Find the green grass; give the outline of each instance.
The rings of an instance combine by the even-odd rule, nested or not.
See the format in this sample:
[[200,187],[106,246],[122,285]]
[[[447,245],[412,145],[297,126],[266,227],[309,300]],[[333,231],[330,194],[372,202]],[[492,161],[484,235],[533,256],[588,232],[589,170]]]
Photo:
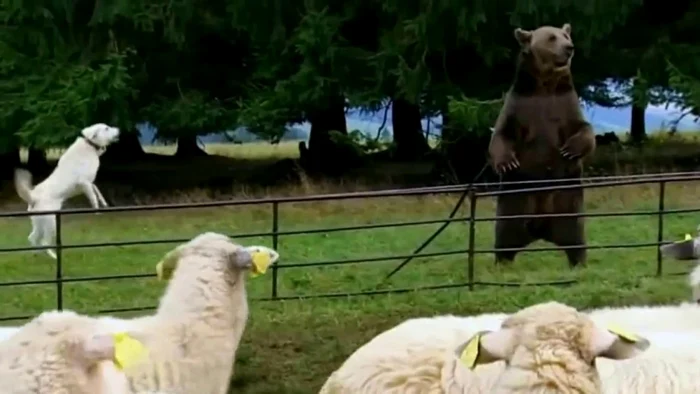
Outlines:
[[[292,141],[282,141],[275,145],[262,141],[248,142],[243,144],[221,143],[206,143],[205,148],[206,153],[245,160],[260,160],[293,158],[299,158],[298,141]],[[652,150],[657,151],[661,148],[666,151],[676,151],[680,148],[695,148],[700,140],[700,131],[696,132],[686,131],[670,135],[667,130],[657,130],[648,132],[649,144],[653,146]],[[167,155],[173,155],[176,149],[176,143],[166,145],[148,145],[142,146],[146,152]],[[65,149],[54,148],[47,150],[47,156],[49,160],[57,160]],[[616,133],[621,140],[627,139],[627,133]],[[429,142],[432,147],[437,146],[437,141],[431,137]],[[22,160],[26,160],[27,152],[24,148],[21,153]]]
[[[656,252],[654,248],[590,250],[588,267],[570,271],[562,252],[521,253],[512,267],[494,267],[491,254],[476,256],[476,279],[487,281],[539,281],[578,278],[581,283],[566,287],[477,287],[472,293],[465,289],[432,291],[365,297],[268,302],[251,301],[251,316],[240,350],[233,384],[237,393],[316,393],[329,373],[359,346],[378,333],[407,318],[445,313],[470,314],[501,310],[510,311],[533,303],[554,299],[579,307],[630,304],[675,302],[690,297],[684,276],[646,277],[655,274]],[[63,220],[63,243],[79,243],[179,237],[188,238],[207,230],[233,233],[271,231],[270,206],[226,208],[72,216]],[[289,204],[280,208],[280,230],[289,230],[446,217],[456,200],[456,195]],[[438,225],[286,236],[280,238],[281,264],[411,253]],[[371,290],[399,261],[280,270],[279,295]],[[64,250],[64,277],[74,277],[154,272],[154,265],[172,245],[156,245]],[[165,284],[149,279],[66,283],[64,307],[84,311],[155,304]],[[415,260],[393,278],[390,285],[398,288],[465,282],[467,267],[465,255]],[[587,229],[590,244],[655,242],[657,217],[639,216],[612,218],[588,218]],[[586,194],[587,211],[651,210],[656,208],[658,185],[592,190]],[[33,314],[55,307],[56,285],[37,285],[0,289],[2,315]],[[44,255],[27,252],[0,254],[2,281],[52,279],[56,264]],[[0,219],[0,247],[25,246],[30,227],[27,218]],[[425,252],[466,249],[468,229],[465,223],[452,224]],[[667,185],[666,208],[695,207],[700,183]],[[678,239],[695,229],[699,221],[695,213],[665,217],[665,239]],[[271,273],[249,282],[250,297],[270,296]],[[493,223],[478,223],[475,244],[482,249],[492,247]],[[665,273],[688,271],[688,263],[665,261]],[[493,216],[493,201],[482,200],[477,208],[479,216]],[[244,242],[271,245],[269,237]]]

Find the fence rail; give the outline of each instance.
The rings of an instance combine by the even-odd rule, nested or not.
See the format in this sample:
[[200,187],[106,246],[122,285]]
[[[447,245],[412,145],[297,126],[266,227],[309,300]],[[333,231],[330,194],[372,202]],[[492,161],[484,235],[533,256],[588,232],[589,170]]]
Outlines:
[[[185,204],[163,204],[143,206],[125,206],[96,209],[88,208],[29,212],[25,211],[0,213],[0,218],[23,217],[34,215],[56,215],[56,244],[48,246],[0,248],[0,254],[54,248],[57,255],[54,279],[0,282],[0,287],[56,284],[56,309],[63,309],[63,283],[69,283],[108,280],[123,280],[155,277],[155,274],[130,274],[64,278],[62,250],[73,249],[143,245],[170,244],[186,242],[190,238],[179,238],[68,244],[62,242],[62,217],[81,214],[173,210],[258,205],[270,205],[272,215],[271,231],[230,235],[234,238],[270,237],[274,249],[278,249],[280,237],[310,234],[438,224],[448,225],[455,222],[467,222],[469,227],[466,248],[439,252],[419,253],[434,237],[429,238],[416,252],[410,254],[381,256],[325,261],[278,263],[272,266],[270,297],[256,299],[261,301],[292,300],[316,298],[333,298],[360,295],[370,295],[453,288],[468,288],[471,292],[477,286],[543,286],[566,285],[577,283],[576,279],[529,283],[482,281],[475,279],[475,255],[500,251],[517,251],[538,252],[585,248],[584,246],[528,247],[523,248],[477,249],[475,243],[475,230],[477,222],[485,222],[543,217],[598,217],[657,216],[657,242],[587,245],[586,249],[599,249],[657,247],[657,267],[654,276],[661,276],[663,272],[663,261],[659,247],[670,242],[663,240],[664,216],[668,214],[700,212],[700,208],[665,209],[666,185],[670,183],[700,181],[700,172],[676,173],[552,180],[470,184],[306,196],[221,201]],[[283,296],[278,295],[279,270],[397,260],[405,260],[392,274],[396,273],[414,258],[437,257],[467,254],[467,281],[462,283],[406,288],[375,289],[370,291]],[[280,206],[286,204],[386,197],[404,197],[462,193],[461,201],[468,197],[470,213],[466,216],[437,219],[280,231]],[[478,199],[504,195],[565,190],[637,185],[643,184],[659,184],[658,210],[610,212],[591,212],[539,215],[477,216]],[[100,310],[96,313],[114,313],[152,310],[152,306]],[[24,320],[33,317],[28,315],[0,317],[0,321]]]

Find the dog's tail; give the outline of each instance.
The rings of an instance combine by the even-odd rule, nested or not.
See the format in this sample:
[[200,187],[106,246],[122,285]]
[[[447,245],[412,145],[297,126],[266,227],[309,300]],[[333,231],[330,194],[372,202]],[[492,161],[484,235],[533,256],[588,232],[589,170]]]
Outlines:
[[31,192],[33,188],[32,181],[32,175],[30,171],[20,168],[16,168],[14,176],[14,183],[16,191],[20,198],[28,204],[32,204]]

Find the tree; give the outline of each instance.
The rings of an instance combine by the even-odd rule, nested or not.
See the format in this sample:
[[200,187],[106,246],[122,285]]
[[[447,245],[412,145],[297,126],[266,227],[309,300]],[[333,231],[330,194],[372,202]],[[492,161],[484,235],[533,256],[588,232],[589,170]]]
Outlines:
[[616,106],[631,106],[630,135],[632,141],[636,143],[642,142],[646,138],[645,113],[648,105],[659,105],[674,99],[675,94],[670,85],[670,75],[667,68],[667,61],[682,64],[692,64],[700,48],[691,36],[698,33],[698,3],[685,0],[670,3],[659,0],[644,0],[639,7],[635,7],[626,22],[617,26],[610,35],[614,39],[605,43],[605,52],[615,60],[604,65],[608,70],[608,75],[615,87],[625,93],[611,105]]
[[206,154],[196,145],[197,136],[235,128],[237,123],[237,111],[250,74],[251,55],[246,35],[229,24],[226,2],[214,1],[205,5],[192,2],[183,2],[175,15],[171,35],[163,38],[157,36],[136,46],[142,54],[144,75],[142,89],[140,118],[153,124],[158,128],[157,137],[162,140],[176,140],[178,147],[175,155],[182,157]]
[[[347,137],[345,114],[348,103],[348,96],[362,88],[367,81],[371,82],[372,69],[366,65],[370,53],[349,43],[342,34],[344,22],[349,18],[351,3],[316,4],[312,0],[304,3],[275,1],[261,10],[249,5],[234,5],[233,15],[238,15],[241,19],[234,19],[237,26],[243,26],[249,32],[256,54],[256,70],[251,83],[249,100],[243,104],[240,118],[242,124],[254,131],[269,136],[281,136],[287,123],[298,123],[308,120],[311,125],[309,146],[301,145],[302,162],[312,169],[326,171],[339,170],[353,162],[352,152],[337,143],[336,133],[342,139]],[[260,19],[274,22],[270,24],[259,24]]]
[[29,146],[35,152],[40,149],[68,144],[78,135],[77,131],[90,124],[98,122],[110,123],[122,127],[129,127],[131,118],[124,112],[128,102],[136,92],[128,72],[128,58],[132,53],[129,48],[120,45],[109,25],[100,21],[103,12],[108,12],[93,1],[74,1],[69,3],[14,1],[0,3],[0,16],[4,23],[0,36],[0,101],[2,105],[0,116],[4,136],[0,140],[1,148],[8,153],[10,162],[4,162],[3,168],[12,168],[16,163],[15,152],[20,145]]

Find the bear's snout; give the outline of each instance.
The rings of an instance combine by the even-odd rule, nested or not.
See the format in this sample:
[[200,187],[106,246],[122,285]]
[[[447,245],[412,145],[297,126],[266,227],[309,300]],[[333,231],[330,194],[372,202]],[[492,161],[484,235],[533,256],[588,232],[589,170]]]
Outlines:
[[563,49],[565,54],[568,57],[566,58],[570,58],[573,56],[574,50],[574,45],[571,43],[567,44],[566,44]]

